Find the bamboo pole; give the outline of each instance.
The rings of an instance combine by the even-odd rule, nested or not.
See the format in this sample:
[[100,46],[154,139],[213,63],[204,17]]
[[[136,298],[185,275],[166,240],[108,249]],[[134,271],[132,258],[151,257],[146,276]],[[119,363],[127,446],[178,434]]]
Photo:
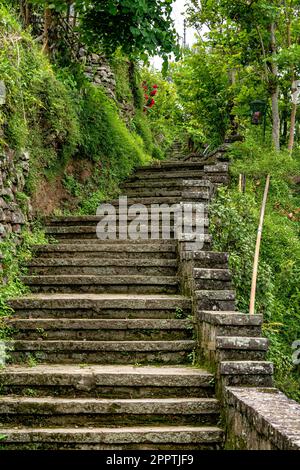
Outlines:
[[255,314],[255,309],[256,291],[258,271],[259,259],[261,241],[264,221],[266,205],[267,201],[270,183],[270,175],[267,175],[263,201],[261,210],[259,227],[258,228],[256,246],[254,260],[253,269],[252,284],[251,288],[250,305],[250,312],[249,310],[250,315]]

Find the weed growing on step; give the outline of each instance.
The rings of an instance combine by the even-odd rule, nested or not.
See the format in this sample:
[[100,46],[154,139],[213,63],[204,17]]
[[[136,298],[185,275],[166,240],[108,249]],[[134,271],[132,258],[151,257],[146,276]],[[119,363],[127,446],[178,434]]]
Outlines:
[[185,314],[183,310],[181,308],[177,307],[175,310],[175,317],[176,319],[180,319],[185,318]]
[[32,368],[37,366],[38,364],[38,362],[35,356],[34,355],[29,353],[28,355],[27,353],[27,359],[26,361],[28,366]]

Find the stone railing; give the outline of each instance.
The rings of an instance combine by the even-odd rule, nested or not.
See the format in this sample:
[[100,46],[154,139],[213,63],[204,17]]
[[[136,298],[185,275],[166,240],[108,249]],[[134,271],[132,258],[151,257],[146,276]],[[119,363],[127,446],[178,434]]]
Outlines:
[[[192,244],[183,240],[178,242],[178,249],[180,265],[179,273],[182,293],[192,298],[194,320],[198,338],[198,348],[196,355],[199,361],[215,371],[217,394],[223,405],[223,418],[226,431],[226,449],[262,450],[300,450],[300,405],[287,397],[273,386],[273,364],[265,359],[269,343],[262,335],[263,316],[259,315],[250,315],[236,311],[235,292],[231,284],[231,274],[228,267],[229,254],[213,252],[209,246],[211,238],[207,232],[203,250],[199,251],[193,249]],[[227,181],[229,177],[224,175],[227,165],[216,160],[217,164],[205,166],[206,182],[208,188],[212,183],[212,177],[217,176],[217,180]],[[185,191],[193,187],[193,182],[189,181]],[[200,183],[195,181],[195,187]],[[211,189],[210,194],[215,194]]]

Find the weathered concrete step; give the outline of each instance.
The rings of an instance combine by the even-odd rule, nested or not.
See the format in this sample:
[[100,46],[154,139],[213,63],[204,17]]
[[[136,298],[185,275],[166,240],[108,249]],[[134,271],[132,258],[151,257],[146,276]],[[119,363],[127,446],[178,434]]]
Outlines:
[[[149,206],[153,204],[157,204],[161,205],[164,204],[168,205],[179,204],[184,201],[191,202],[207,203],[210,197],[210,196],[207,192],[199,191],[184,191],[183,193],[177,196],[164,196],[166,197],[161,196],[155,197],[151,196],[147,197],[143,197],[139,196],[135,197],[128,197],[127,202],[128,206],[132,205],[139,204],[146,206]],[[114,206],[119,206],[119,201],[120,200],[116,199],[108,202]]]
[[58,244],[38,245],[34,247],[34,251],[37,256],[48,257],[75,257],[79,258],[86,257],[91,257],[119,259],[134,258],[134,259],[143,258],[157,258],[158,256],[161,258],[176,258],[176,246],[175,242],[154,241],[148,242],[137,242],[116,240],[112,241],[107,240],[104,242],[97,240],[94,242],[88,242],[80,240],[79,243],[74,242],[65,244],[63,243]]
[[177,187],[171,186],[167,189],[165,186],[159,189],[147,187],[145,188],[141,187],[137,188],[127,187],[122,190],[122,195],[128,197],[128,201],[133,198],[135,199],[140,198],[183,198],[186,192],[190,192],[192,196],[198,197],[199,199],[208,200],[211,196],[211,187],[209,186],[203,187],[199,186],[189,187]]
[[[162,242],[177,243],[177,241],[195,241],[196,231],[191,229],[186,233],[180,233],[175,236],[171,230],[166,231],[162,239],[160,234],[152,239],[150,232],[148,235],[148,243],[158,242],[158,243]],[[104,242],[100,240],[95,238],[86,239],[68,238],[57,238],[58,245],[63,245],[65,248],[69,245],[73,245],[80,246],[80,245],[92,247],[97,247]],[[209,231],[205,228],[204,233],[200,233],[204,231],[201,228],[201,232],[198,231],[198,236],[201,236],[204,247],[203,249],[208,250],[211,248],[212,236],[207,233]],[[122,253],[122,257],[125,258],[128,256],[131,257],[133,252],[131,251],[127,251],[125,245]],[[162,250],[158,252],[160,257],[170,257],[169,252],[168,252]],[[116,253],[112,247],[111,249],[106,252],[101,252],[101,257],[103,253],[109,253],[110,257],[114,257],[113,254]],[[113,247],[113,242],[116,244],[120,242],[120,239],[114,240],[109,239],[104,241],[105,243],[110,241]],[[143,234],[140,239],[136,241],[145,243],[144,236]],[[151,255],[146,258],[153,257],[152,253]],[[95,256],[95,251],[92,255]],[[117,255],[120,253],[118,250]],[[110,233],[107,235],[110,237]]]
[[274,368],[273,363],[265,361],[257,361],[246,360],[242,361],[220,361],[218,374],[221,378],[224,385],[229,386],[252,386],[273,387],[273,376]]
[[[79,244],[83,239],[88,241],[92,240],[101,241],[97,234],[97,225],[83,226],[73,226],[69,225],[61,226],[56,226],[54,225],[46,227],[46,233],[58,240],[64,239],[68,240],[69,238],[80,240]],[[138,236],[140,233],[140,238],[147,236],[146,241],[156,240],[161,241],[166,240],[164,233],[170,233],[171,239],[174,239],[178,230],[175,224],[174,216],[170,217],[170,225],[167,219],[168,225],[162,227],[162,219],[160,216],[159,224],[155,223],[153,230],[152,228],[151,216],[147,219],[139,219]],[[195,231],[196,227],[203,227],[205,233],[208,233],[209,223],[209,218],[197,217],[195,212],[191,221],[190,225],[185,224],[184,231]],[[116,244],[119,240],[120,236],[120,229],[117,218],[117,224],[116,228],[105,228],[105,234],[107,238],[113,240]]]
[[6,321],[7,326],[16,330],[14,334],[14,340],[70,340],[93,341],[143,341],[147,340],[160,341],[191,339],[192,335],[192,325],[189,320],[170,319],[112,319],[108,320],[82,319],[15,319],[14,317]]
[[197,314],[199,321],[207,325],[207,330],[210,329],[210,333],[211,339],[217,336],[248,336],[257,337],[261,336],[261,328],[263,321],[262,315],[249,315],[244,313],[232,312],[204,311],[199,311]]
[[178,279],[174,276],[149,276],[127,275],[119,276],[115,275],[105,276],[72,275],[59,275],[55,276],[46,275],[42,276],[23,276],[22,279],[25,284],[29,286],[32,292],[63,292],[67,293],[78,292],[105,293],[121,292],[148,293],[176,293],[178,288]]
[[[96,227],[97,223],[104,217],[99,215],[95,215],[93,216],[65,216],[46,218],[45,221],[45,225],[48,227],[56,227],[58,228],[62,226],[85,227],[89,227],[88,231],[91,230],[91,227]],[[127,216],[128,221],[131,221],[137,218],[136,214],[132,214],[128,213]],[[142,221],[145,217],[145,220],[149,220],[151,214],[144,217],[141,213],[140,217]],[[162,217],[162,213],[166,212],[161,209],[159,214],[160,220]],[[111,217],[107,215],[105,219],[110,221]],[[116,213],[116,220],[119,220],[119,215],[120,214]],[[170,215],[172,220],[174,214],[172,211]]]
[[161,180],[166,179],[171,179],[176,181],[184,179],[187,180],[203,179],[211,181],[213,183],[224,183],[228,182],[228,176],[226,172],[213,172],[207,173],[202,170],[190,171],[192,170],[178,171],[163,171],[152,172],[154,171],[142,172],[136,172],[134,176],[128,179],[128,182],[133,182],[138,180],[141,182],[153,180],[163,181]]
[[191,310],[191,300],[185,297],[178,295],[156,295],[108,294],[38,294],[11,300],[9,303],[14,310],[18,318],[69,318],[73,319],[78,318],[106,318],[110,319],[115,318],[175,318],[178,316],[181,318],[190,314]]
[[219,290],[223,289],[228,290],[232,287],[231,278],[231,272],[227,269],[222,269],[200,268],[194,268],[193,274],[195,281],[195,285],[196,289],[201,290]]
[[149,258],[151,259],[114,259],[72,258],[38,258],[30,261],[27,265],[30,274],[39,275],[39,274],[60,275],[64,275],[68,274],[73,275],[79,274],[90,275],[166,275],[175,275],[177,271],[177,260]]
[[[208,180],[200,179],[194,179],[192,180],[182,180],[174,179],[174,181],[170,180],[171,179],[165,180],[156,180],[155,185],[151,188],[155,191],[162,191],[166,190],[175,191],[181,191],[185,188],[209,189],[212,193],[214,189],[212,182]],[[141,186],[140,182],[135,181],[131,181],[126,180],[125,182],[120,185],[120,187],[125,193],[127,189],[145,190],[144,189],[148,191],[147,181],[145,181],[145,185]]]
[[189,361],[189,354],[196,345],[195,341],[190,340],[162,341],[67,341],[63,340],[41,341],[28,341],[23,340],[19,341],[6,342],[11,349],[10,353],[12,360],[18,362],[26,360],[28,354],[33,355],[39,362],[56,363],[75,363],[114,364],[151,363],[180,364]]
[[235,311],[235,291],[231,290],[198,290],[194,292],[197,304],[199,310],[208,310],[231,311]]
[[218,400],[211,398],[178,398],[156,399],[93,399],[89,398],[77,399],[43,397],[41,398],[0,397],[0,429],[8,425],[38,427],[60,427],[63,422],[63,426],[89,427],[106,426],[111,427],[112,423],[116,426],[135,425],[191,425],[195,426],[217,424],[220,410]]
[[221,447],[223,442],[223,432],[219,427],[175,426],[170,426],[150,427],[144,426],[142,427],[104,428],[61,428],[55,429],[51,428],[37,429],[39,428],[2,429],[1,431],[4,437],[1,441],[2,448],[7,449],[29,449],[58,450],[62,449],[101,450],[123,450],[132,449],[136,450],[149,449],[155,450],[172,449],[217,449]]
[[213,184],[224,184],[228,183],[228,175],[224,173],[218,173],[216,174],[210,173],[207,180],[205,176],[204,172],[197,172],[197,176],[189,174],[188,178],[185,178],[184,175],[178,176],[173,172],[171,178],[169,173],[163,173],[163,177],[157,176],[157,174],[153,174],[151,178],[143,178],[143,176],[134,176],[126,180],[126,181],[121,187],[124,193],[128,188],[160,188],[162,187],[167,188],[169,187],[178,188],[182,187],[182,184],[186,185],[187,181],[192,182],[196,180],[197,182],[203,180],[203,182]]
[[162,161],[156,164],[149,165],[147,166],[143,166],[137,167],[137,170],[147,171],[152,169],[157,170],[164,168],[168,169],[173,168],[189,168],[193,169],[200,168],[204,167],[206,169],[210,169],[216,171],[227,171],[229,166],[228,160],[220,161],[214,161],[210,156],[205,159],[199,159],[193,160],[180,159],[176,161],[172,159]]
[[75,365],[52,365],[42,364],[34,367],[10,366],[0,370],[0,381],[2,394],[9,394],[34,397],[38,396],[73,397],[133,398],[184,397],[212,397],[214,392],[214,376],[205,370],[197,368],[173,366],[148,367],[140,367],[121,365],[116,366],[108,365],[79,366]]
[[216,337],[216,350],[219,360],[261,360],[265,359],[268,348],[268,341],[266,338],[258,337],[243,337],[239,336],[235,337],[219,336],[221,337]]
[[203,169],[205,165],[203,162],[191,162],[183,160],[179,161],[178,161],[170,160],[172,161],[167,161],[161,162],[155,165],[143,166],[138,167],[136,171],[159,171],[162,169],[178,168],[180,169],[184,168],[189,169],[199,169],[199,168]]
[[194,263],[195,268],[205,268],[224,269],[228,269],[229,255],[226,253],[218,252],[202,251],[194,252],[192,256]]

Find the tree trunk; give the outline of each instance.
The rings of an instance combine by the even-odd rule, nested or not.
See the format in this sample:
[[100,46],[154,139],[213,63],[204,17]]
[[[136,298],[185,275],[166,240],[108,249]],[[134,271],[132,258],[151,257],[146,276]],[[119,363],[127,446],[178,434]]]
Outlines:
[[49,46],[49,33],[51,28],[52,18],[52,13],[51,9],[47,8],[46,7],[44,14],[44,23],[43,42],[43,52],[49,54],[50,51]]
[[297,105],[297,100],[298,94],[294,95],[295,91],[297,91],[297,86],[295,89],[294,84],[296,82],[293,82],[292,94],[293,98],[291,114],[290,129],[290,130],[288,149],[291,154],[293,151],[294,145],[295,127],[296,123]]
[[275,30],[276,32],[276,27],[275,23],[271,23],[271,51],[273,59],[271,65],[271,71],[273,76],[272,91],[271,97],[272,101],[272,116],[273,120],[272,137],[275,148],[278,152],[280,149],[280,126],[279,103],[279,95],[278,72],[278,67],[276,61],[275,61],[277,53],[276,41]]
[[[297,111],[297,105],[298,97],[299,93],[297,93],[298,89],[298,84],[295,80],[295,67],[292,63],[291,70],[291,79],[292,107],[291,112],[290,129],[288,149],[291,154],[293,152],[295,136],[296,117]],[[289,49],[292,44],[291,29],[291,20],[289,20],[287,27],[287,43]]]

